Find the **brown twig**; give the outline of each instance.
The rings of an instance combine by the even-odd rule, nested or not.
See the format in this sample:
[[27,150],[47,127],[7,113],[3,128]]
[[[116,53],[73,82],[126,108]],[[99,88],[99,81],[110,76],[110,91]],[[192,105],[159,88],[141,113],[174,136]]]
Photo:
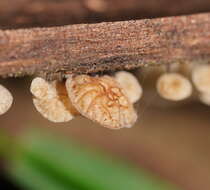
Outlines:
[[209,60],[210,56],[210,13],[184,16],[145,20],[117,22],[113,23],[88,24],[76,25],[62,27],[26,29],[27,30],[0,31],[0,76],[4,77],[13,76],[20,76],[34,74],[43,74],[55,78],[65,73],[90,73],[119,70],[120,69],[134,69],[142,66],[164,64],[175,62],[179,62],[195,60]]
[[170,0],[162,0],[160,1],[154,0],[93,0],[26,0],[0,0],[0,29],[10,29],[28,27],[39,27],[60,26],[69,24],[84,23],[94,23],[104,21],[112,21],[134,19],[150,18],[155,17],[169,16],[173,16],[183,14],[189,14],[207,11],[206,12],[210,11],[210,0],[189,0],[191,1],[181,0],[172,1]]

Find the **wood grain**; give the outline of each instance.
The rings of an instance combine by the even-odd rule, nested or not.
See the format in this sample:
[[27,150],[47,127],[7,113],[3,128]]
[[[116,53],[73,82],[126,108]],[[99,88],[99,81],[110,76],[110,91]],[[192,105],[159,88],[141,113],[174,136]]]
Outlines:
[[96,24],[91,24],[71,25],[62,27],[42,28],[37,28],[21,30],[0,30],[0,77],[29,75],[34,74],[41,74],[50,78],[61,78],[67,73],[91,73],[121,70],[138,68],[144,66],[149,66],[163,64],[169,64],[175,62],[180,62],[202,60],[209,60],[210,56],[210,13],[192,15],[154,19],[137,20],[117,22],[108,22]]

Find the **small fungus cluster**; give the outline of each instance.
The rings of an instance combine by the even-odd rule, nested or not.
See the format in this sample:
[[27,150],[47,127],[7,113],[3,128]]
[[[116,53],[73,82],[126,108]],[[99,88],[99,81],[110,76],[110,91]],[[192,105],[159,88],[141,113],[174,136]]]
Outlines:
[[[83,116],[105,127],[112,129],[129,128],[133,126],[137,119],[137,114],[134,105],[143,96],[143,90],[137,78],[131,73],[124,71],[116,72],[114,76],[102,75],[104,76],[74,75],[67,75],[65,81],[47,81],[41,77],[34,78],[31,84],[30,90],[33,96],[33,102],[38,112],[44,117],[50,121],[55,122],[68,122],[77,116]],[[156,84],[157,91],[162,98],[172,101],[180,101],[189,98],[193,93],[193,86],[196,88],[199,100],[210,107],[210,64],[200,64],[189,68],[184,66],[184,73],[174,72],[164,72],[159,77]],[[13,99],[12,95],[4,86],[0,85],[0,115],[6,113],[12,105]]]
[[[44,117],[53,122],[67,122],[71,120],[76,116],[79,115],[83,116],[104,126],[111,129],[130,128],[137,121],[137,114],[134,108],[133,104],[141,97],[142,89],[137,80],[133,75],[127,72],[118,72],[115,77],[105,75],[92,77],[88,75],[69,75],[66,80],[65,83],[56,81],[48,82],[41,78],[35,78],[31,84],[31,93],[34,95],[33,102],[38,112],[40,112]],[[127,79],[127,83],[123,80]]]
[[187,76],[190,71],[191,76],[191,80],[187,77],[175,72],[170,73],[166,73],[160,76],[157,82],[157,90],[161,97],[173,101],[178,101],[183,100],[190,97],[193,93],[193,84],[195,88],[196,88],[198,96],[199,101],[207,105],[210,105],[210,64],[198,64],[200,65],[196,65],[191,68],[187,67],[184,68],[184,72]]

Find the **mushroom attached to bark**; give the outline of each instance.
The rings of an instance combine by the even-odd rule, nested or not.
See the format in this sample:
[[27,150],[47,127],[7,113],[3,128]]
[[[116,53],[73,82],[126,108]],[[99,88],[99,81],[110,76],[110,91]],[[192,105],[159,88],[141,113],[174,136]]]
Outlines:
[[10,109],[13,102],[13,98],[11,94],[4,86],[0,85],[0,115],[3,115],[4,114]]
[[33,98],[33,102],[38,112],[47,119],[53,122],[67,122],[73,119],[75,115],[79,114],[78,113],[74,107],[72,105],[68,97],[66,89],[64,83],[56,81],[50,82],[44,80],[44,79],[40,78],[36,78],[32,81],[30,90],[34,97]]
[[120,85],[113,77],[107,76],[97,77],[99,76],[93,77],[86,75],[78,75],[74,76],[70,76],[66,81],[66,86],[68,94],[73,105],[82,115],[93,121],[97,122],[103,126],[112,129],[118,129],[126,127],[129,128],[133,126],[137,119],[137,115],[132,103],[128,99],[124,91],[120,86]]
[[199,92],[206,94],[210,94],[210,64],[201,64],[203,65],[198,65],[193,68],[192,75],[192,80],[195,86]]
[[162,75],[161,75],[158,80],[157,83],[156,88],[157,86],[157,90],[160,96],[168,100],[174,101],[178,101],[183,100],[191,96],[192,92],[192,86],[189,80],[185,77],[180,74],[176,73],[166,73]]
[[120,71],[115,74],[115,78],[120,85],[123,89],[131,103],[135,103],[142,97],[143,91],[141,86],[139,82],[135,76],[131,73],[124,71]]

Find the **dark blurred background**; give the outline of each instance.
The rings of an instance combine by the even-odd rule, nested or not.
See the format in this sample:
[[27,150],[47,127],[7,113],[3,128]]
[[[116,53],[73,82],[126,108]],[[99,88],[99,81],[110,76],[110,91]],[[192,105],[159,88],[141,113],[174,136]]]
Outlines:
[[[0,117],[0,124],[1,128],[6,130],[10,135],[16,137],[22,134],[25,130],[31,126],[39,128],[44,128],[61,137],[65,136],[68,139],[73,139],[81,143],[103,151],[112,157],[134,164],[139,169],[145,169],[165,180],[173,184],[177,184],[181,189],[198,190],[206,190],[210,189],[210,137],[210,108],[201,104],[195,99],[177,104],[160,99],[155,90],[155,85],[156,79],[148,75],[142,76],[140,71],[136,73],[139,77],[144,89],[144,96],[136,106],[139,114],[139,120],[133,128],[114,131],[106,129],[87,120],[79,117],[68,123],[64,124],[53,124],[44,119],[35,109],[32,103],[32,97],[29,90],[30,86],[31,78],[23,78],[0,80],[0,83],[6,86],[12,93],[14,97],[14,103],[12,109],[6,114]],[[0,0],[0,29],[10,29],[30,27],[59,26],[67,24],[90,23],[105,21],[113,21],[178,15],[205,12],[210,11],[210,0],[179,0],[175,1],[167,0],[126,0],[124,1],[116,0],[24,0]],[[2,164],[1,186],[7,185],[9,189],[16,189],[21,187],[7,175],[6,168],[8,164],[4,158]]]
[[134,19],[150,18],[168,16],[172,16],[184,14],[191,14],[195,13],[208,12],[210,9],[210,0],[178,0],[174,1],[170,0],[110,0],[38,0],[0,0],[0,28],[14,28],[37,27],[56,26],[60,26],[68,24],[89,23],[101,22],[106,21],[116,21]]

